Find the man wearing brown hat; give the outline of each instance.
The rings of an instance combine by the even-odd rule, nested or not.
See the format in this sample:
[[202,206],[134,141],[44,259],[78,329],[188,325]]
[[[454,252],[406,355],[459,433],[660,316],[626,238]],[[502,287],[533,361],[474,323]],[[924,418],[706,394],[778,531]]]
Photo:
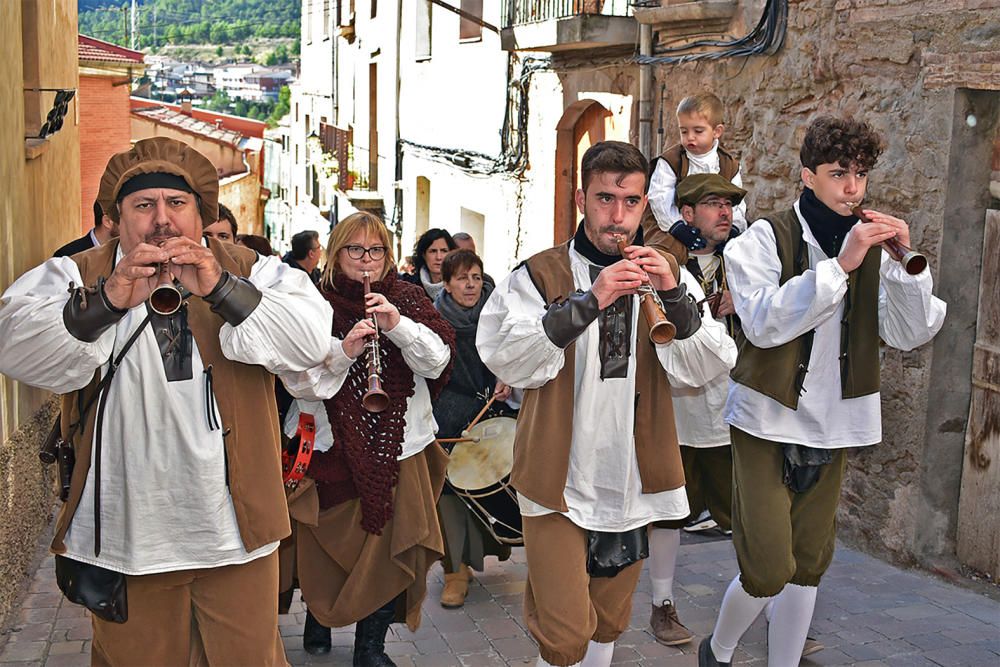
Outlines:
[[[72,447],[76,461],[52,542],[61,589],[75,601],[84,600],[93,613],[93,664],[286,664],[277,626],[277,545],[290,532],[281,479],[278,423],[273,398],[273,373],[301,371],[321,363],[329,348],[330,312],[306,276],[251,250],[201,237],[203,226],[218,219],[218,179],[212,162],[185,144],[165,137],[138,141],[131,150],[111,157],[98,194],[103,209],[120,224],[121,238],[69,258],[54,258],[17,279],[0,300],[0,372],[20,381],[63,394],[61,435]],[[179,308],[154,310],[146,301],[160,283],[173,284],[184,301]],[[126,602],[110,582],[124,583]],[[94,591],[79,585],[90,578]]]
[[[673,386],[671,391],[681,455],[683,462],[690,516],[679,520],[658,522],[650,533],[650,551],[649,566],[653,597],[650,626],[658,643],[671,646],[690,642],[694,635],[680,622],[674,602],[673,585],[680,542],[680,529],[694,530],[709,523],[729,532],[732,497],[732,457],[728,427],[722,418],[728,389],[728,375],[722,373],[699,387]],[[725,284],[722,250],[727,240],[737,233],[733,226],[733,207],[743,201],[746,191],[717,174],[695,174],[683,179],[677,187],[677,206],[685,223],[697,230],[706,243],[704,248],[690,251],[686,264],[682,270],[682,278],[697,283],[688,290],[700,300],[706,295],[712,296],[703,305],[702,321],[714,318],[726,325],[722,343],[731,355],[731,364],[735,362],[736,347],[732,334],[738,323],[733,316],[732,302]]]

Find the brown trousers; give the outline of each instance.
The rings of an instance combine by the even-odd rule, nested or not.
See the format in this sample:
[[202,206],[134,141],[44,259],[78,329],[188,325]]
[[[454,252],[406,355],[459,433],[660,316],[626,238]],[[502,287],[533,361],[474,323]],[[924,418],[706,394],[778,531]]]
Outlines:
[[792,492],[783,482],[783,453],[781,444],[758,438],[732,427],[734,468],[733,542],[739,564],[741,585],[751,596],[768,597],[778,594],[788,582],[802,586],[817,586],[833,558],[836,533],[836,515],[846,458],[844,449],[833,450],[833,460],[824,466],[815,485],[803,493]]
[[239,665],[288,666],[278,629],[275,599],[278,586],[278,557],[276,552],[245,564],[127,577],[128,621],[122,625],[93,618],[92,664],[96,666],[152,665],[163,666],[222,666]]
[[577,526],[562,514],[553,513],[535,517],[522,517],[528,573],[528,580],[524,596],[524,616],[528,630],[538,643],[541,658],[552,665],[571,665],[583,660],[590,640],[601,643],[613,642],[628,628],[631,611],[631,600],[642,570],[642,561],[632,564],[613,577],[591,578],[586,571],[587,551],[587,531]]

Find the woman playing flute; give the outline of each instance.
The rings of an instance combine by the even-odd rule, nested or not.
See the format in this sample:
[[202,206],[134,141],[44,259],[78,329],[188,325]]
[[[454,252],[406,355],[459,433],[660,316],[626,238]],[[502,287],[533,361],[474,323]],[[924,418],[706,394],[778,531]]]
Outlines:
[[[330,628],[356,624],[353,665],[368,667],[394,664],[384,652],[385,633],[393,620],[405,621],[412,631],[418,627],[428,568],[444,554],[435,507],[443,482],[447,458],[435,440],[431,401],[447,383],[452,363],[454,334],[420,288],[397,279],[389,235],[380,217],[360,211],[339,222],[331,235],[320,290],[333,309],[333,328],[328,356],[321,365],[283,380],[294,397],[324,403],[316,416],[317,442],[307,476],[288,498],[296,540],[295,566],[302,596],[308,608],[303,647],[313,655],[331,650]],[[382,386],[390,399],[384,411],[371,413],[362,408],[362,397],[368,389],[367,345],[376,332],[372,317],[378,323]],[[363,294],[364,274],[370,278],[371,293]]]

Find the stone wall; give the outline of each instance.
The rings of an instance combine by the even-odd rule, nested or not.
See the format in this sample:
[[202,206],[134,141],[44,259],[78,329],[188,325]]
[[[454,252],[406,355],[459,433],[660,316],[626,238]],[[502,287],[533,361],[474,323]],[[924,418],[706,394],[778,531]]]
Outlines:
[[48,434],[58,411],[58,400],[54,398],[21,425],[19,429],[5,441],[0,449],[0,479],[11,480],[10,485],[4,484],[0,496],[3,506],[0,516],[0,581],[0,625],[20,593],[22,582],[30,576],[39,538],[52,519],[53,512],[56,466],[42,466],[37,455],[39,444]]
[[[956,519],[970,374],[975,312],[985,208],[989,205],[990,158],[996,115],[991,99],[1000,87],[1000,0],[792,0],[785,43],[776,55],[655,67],[656,98],[665,83],[664,117],[667,144],[677,141],[673,110],[684,95],[712,89],[728,106],[724,144],[741,153],[750,214],[786,208],[800,189],[798,150],[808,120],[824,112],[866,118],[884,134],[888,148],[871,176],[868,199],[872,206],[906,219],[911,225],[913,244],[929,257],[936,282],[935,291],[949,302],[949,324],[936,341],[912,352],[884,350],[883,385],[884,444],[851,453],[840,516],[840,535],[870,551],[905,562],[950,566],[954,564]],[[733,24],[755,25],[761,2],[746,5]],[[944,257],[958,269],[943,277],[938,270]],[[966,127],[962,120],[975,111],[979,128]]]

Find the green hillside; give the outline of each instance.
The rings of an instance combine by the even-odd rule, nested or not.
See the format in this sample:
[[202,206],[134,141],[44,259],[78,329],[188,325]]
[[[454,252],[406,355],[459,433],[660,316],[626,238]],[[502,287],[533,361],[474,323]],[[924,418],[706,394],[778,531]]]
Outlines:
[[[226,45],[240,44],[251,38],[297,37],[300,32],[300,0],[140,0],[138,16],[139,49],[156,49],[164,45],[199,44]],[[127,11],[131,3],[124,0],[78,0],[79,14],[79,31],[83,34],[125,46],[129,45],[127,30],[131,29],[131,22]]]

